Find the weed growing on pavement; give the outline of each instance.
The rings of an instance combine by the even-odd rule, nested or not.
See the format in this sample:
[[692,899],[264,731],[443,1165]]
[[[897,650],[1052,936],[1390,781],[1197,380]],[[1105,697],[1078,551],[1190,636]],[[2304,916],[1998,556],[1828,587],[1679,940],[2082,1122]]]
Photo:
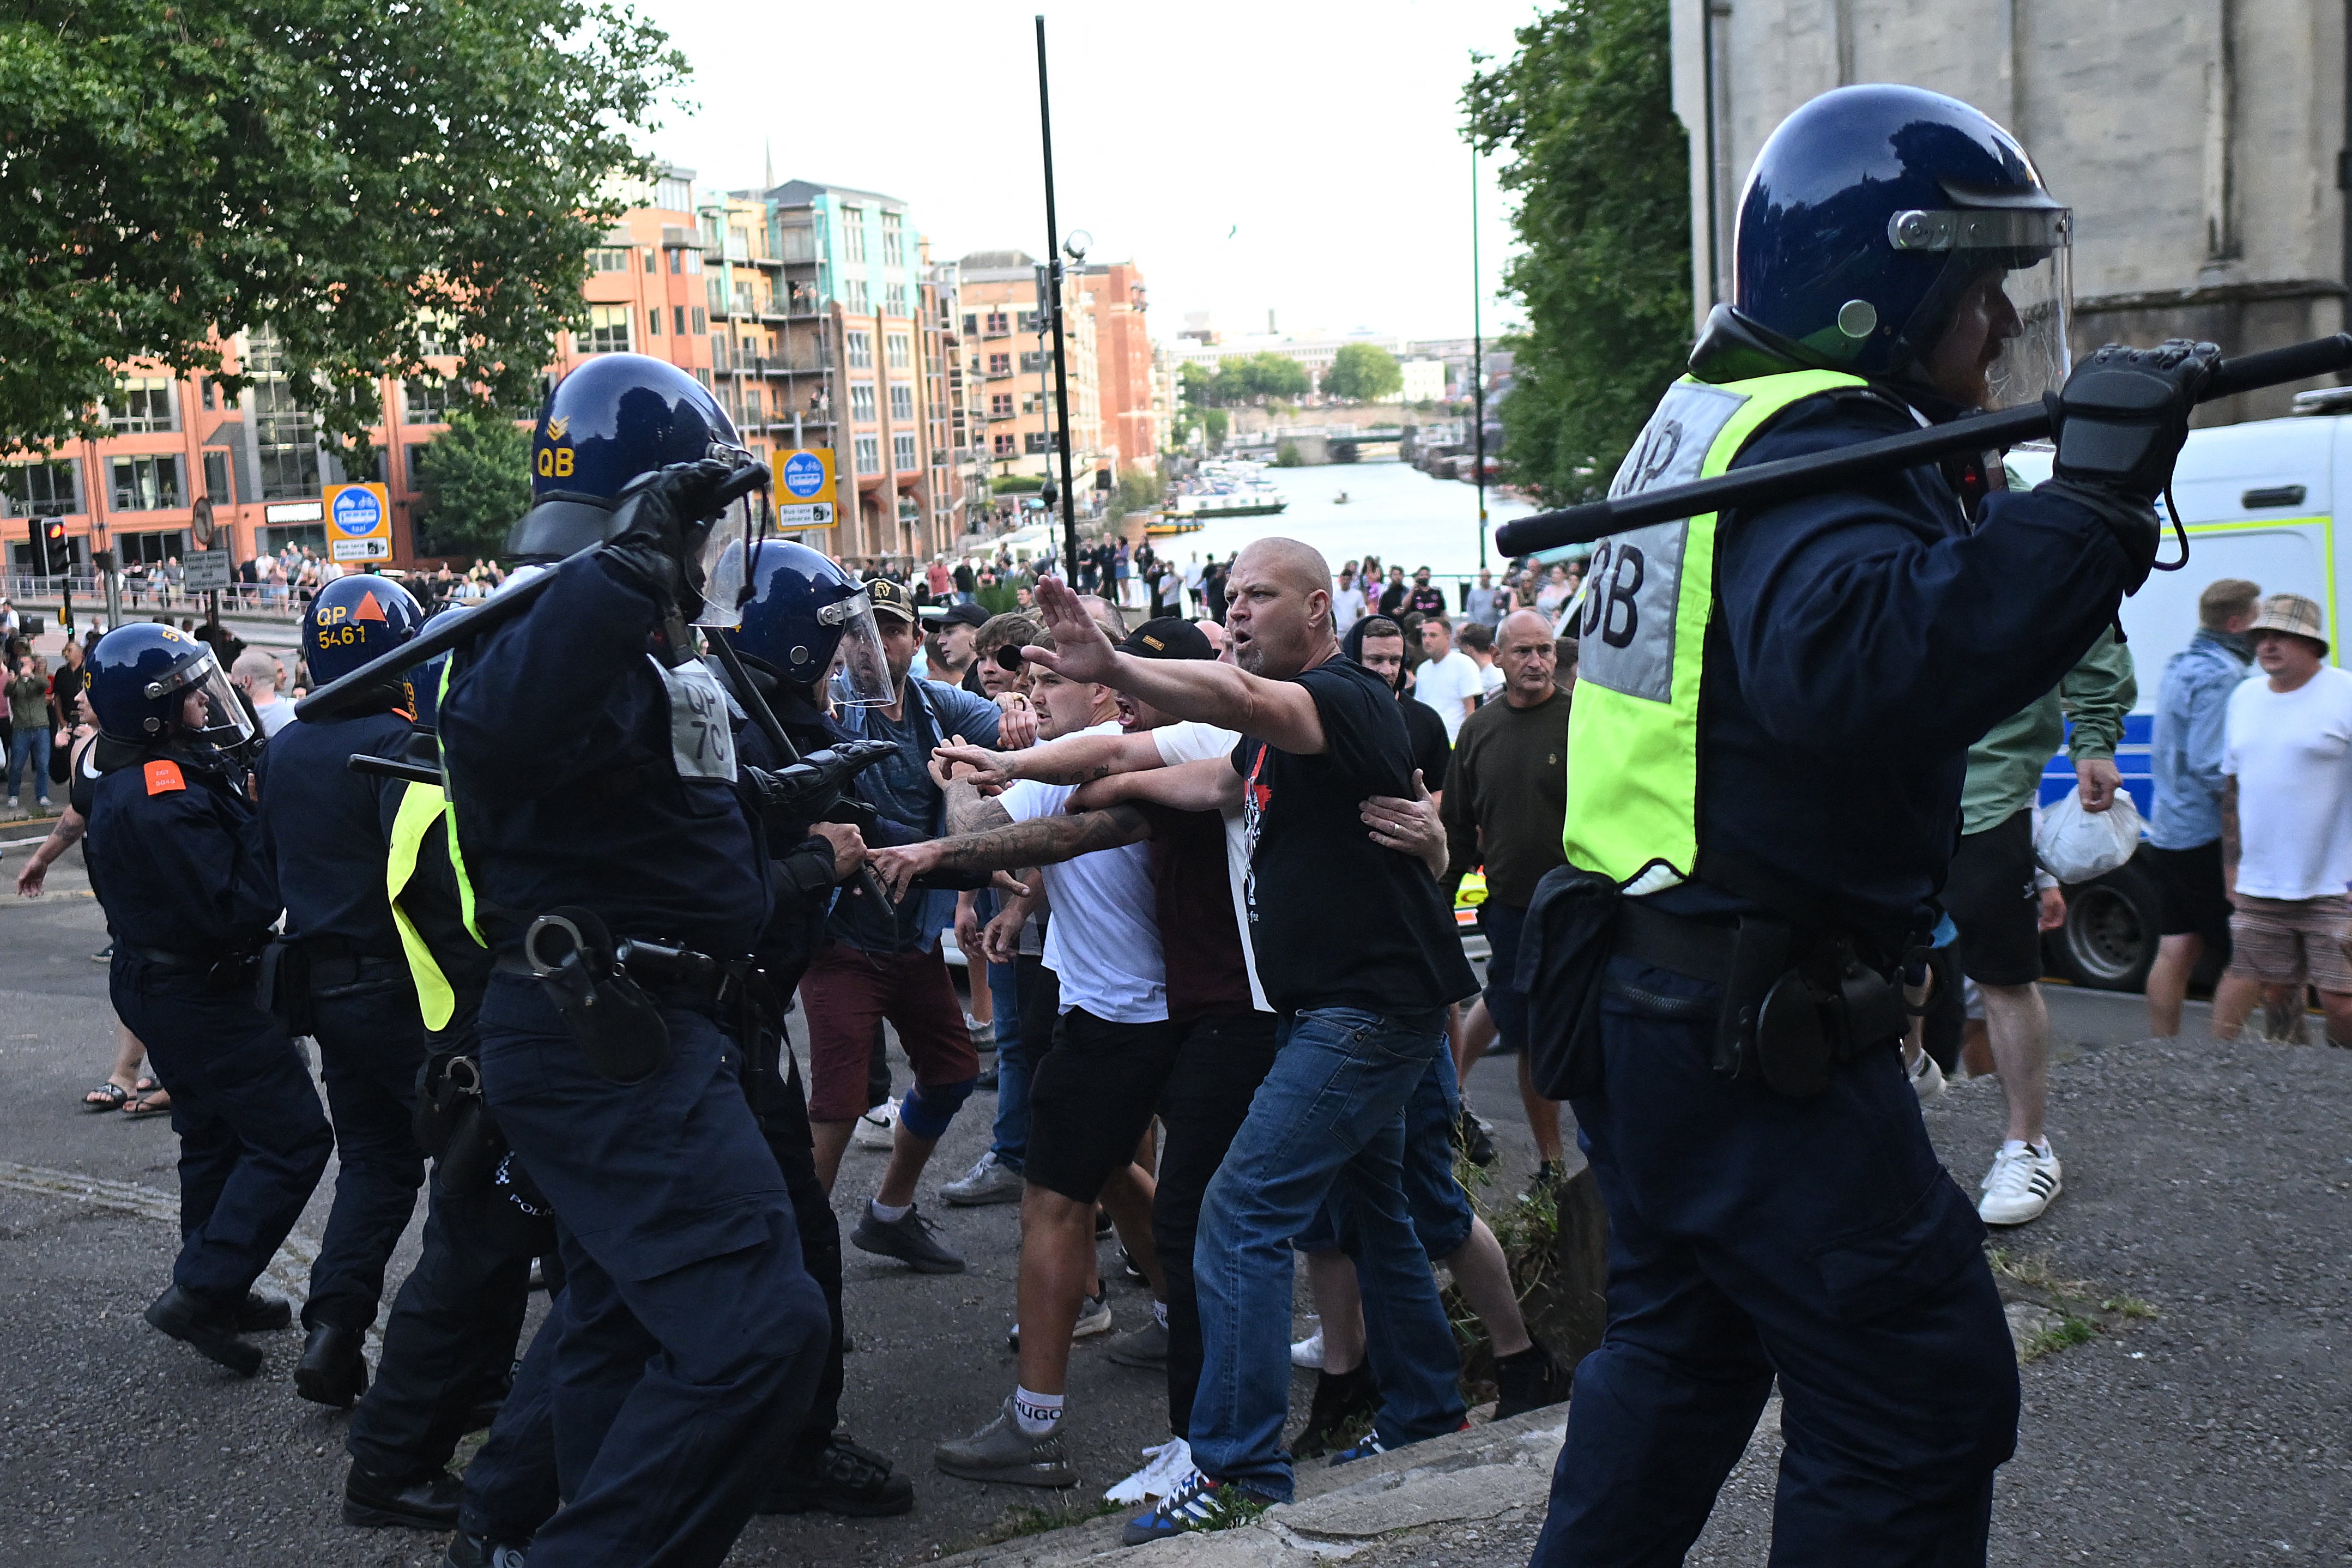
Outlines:
[[2100,1333],[2099,1325],[2083,1318],[2070,1315],[2063,1318],[2057,1326],[2041,1331],[2027,1342],[2020,1355],[2021,1362],[2027,1362],[2086,1343]]
[[2058,1321],[2033,1334],[2020,1345],[2020,1362],[2029,1362],[2083,1343],[2129,1322],[2155,1318],[2157,1310],[2138,1298],[2118,1295],[2099,1299],[2091,1281],[2061,1276],[2048,1254],[2021,1254],[2005,1248],[1988,1248],[1987,1260],[1998,1278],[2004,1300],[2023,1301],[2044,1309]]
[[1013,1505],[982,1536],[980,1544],[998,1544],[1024,1536],[1044,1533],[1075,1525],[1117,1511],[1120,1506],[1098,1496],[1051,1507]]
[[2109,1299],[2101,1302],[2101,1309],[2128,1320],[2144,1320],[2155,1318],[2158,1313],[2149,1303],[2134,1297],[2123,1296]]

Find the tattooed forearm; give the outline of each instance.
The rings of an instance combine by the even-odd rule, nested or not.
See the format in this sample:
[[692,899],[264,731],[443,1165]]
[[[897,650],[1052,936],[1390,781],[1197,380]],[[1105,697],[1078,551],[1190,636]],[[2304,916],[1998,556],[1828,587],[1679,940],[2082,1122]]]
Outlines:
[[940,868],[961,872],[982,872],[1061,862],[1087,853],[1140,841],[1150,836],[1150,822],[1143,813],[1130,807],[1120,806],[1099,811],[1046,817],[937,841]]
[[947,787],[944,792],[945,825],[949,835],[962,835],[1011,823],[1012,820],[1003,806],[995,799],[982,796],[969,781],[959,780]]

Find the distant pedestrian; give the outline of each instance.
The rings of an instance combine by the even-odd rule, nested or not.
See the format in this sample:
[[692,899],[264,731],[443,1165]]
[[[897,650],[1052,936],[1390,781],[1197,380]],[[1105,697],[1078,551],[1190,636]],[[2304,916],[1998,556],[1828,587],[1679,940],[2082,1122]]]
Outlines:
[[22,779],[28,768],[38,804],[46,811],[49,802],[48,778],[52,735],[49,724],[48,697],[49,683],[42,659],[26,654],[16,660],[6,683],[12,729],[8,752],[7,806],[11,811],[21,810]]
[[1416,570],[1412,591],[1406,598],[1404,608],[1425,618],[1446,615],[1448,607],[1444,591],[1432,583],[1431,568],[1424,566]]
[[2209,584],[2200,596],[2200,628],[2189,645],[2168,660],[2158,689],[2151,744],[2152,806],[2142,855],[2155,877],[2160,903],[2158,950],[2146,984],[2152,1035],[2177,1038],[2189,977],[2206,952],[2228,949],[2231,912],[2222,863],[2223,762],[2226,719],[2231,694],[2245,680],[2252,654],[2246,634],[2258,613],[2260,589],[2246,580],[2222,579]]
[[1491,571],[1481,570],[1476,584],[1466,591],[1465,602],[1465,622],[1484,625],[1491,630],[1498,626],[1503,613],[1497,591],[1494,584]]
[[1480,664],[1454,646],[1451,619],[1442,612],[1425,615],[1419,627],[1421,649],[1427,658],[1416,670],[1414,695],[1418,700],[1432,708],[1444,724],[1449,746],[1457,738],[1464,721],[1482,699],[1486,688]]
[[2235,908],[2231,920],[2232,961],[2214,1000],[2215,1038],[2234,1040],[2259,991],[2277,1035],[2289,1019],[2299,1031],[2302,988],[2307,983],[2319,992],[2329,1043],[2352,1048],[2352,673],[2324,663],[2328,649],[2320,606],[2308,597],[2284,592],[2268,598],[2250,628],[2256,662],[2267,678],[2242,683],[2230,696],[2225,729],[2222,855]]
[[1342,636],[1367,612],[1365,594],[1358,584],[1352,565],[1342,569],[1335,583],[1332,599],[1332,612],[1336,632]]

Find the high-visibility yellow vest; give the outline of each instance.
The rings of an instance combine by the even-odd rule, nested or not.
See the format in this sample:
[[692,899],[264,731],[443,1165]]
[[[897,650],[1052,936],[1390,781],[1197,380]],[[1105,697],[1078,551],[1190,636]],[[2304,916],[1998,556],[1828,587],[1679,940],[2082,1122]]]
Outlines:
[[[1714,612],[1715,513],[1633,529],[1600,542],[1589,565],[1573,628],[1580,640],[1578,683],[1569,727],[1564,850],[1571,863],[1610,876],[1634,894],[1654,892],[1694,875],[1698,853],[1698,730],[1706,628]],[[1765,422],[1795,402],[1837,388],[1864,385],[1856,376],[1803,370],[1715,386],[1685,377],[1670,388],[1612,483],[1612,498],[1721,475]]]

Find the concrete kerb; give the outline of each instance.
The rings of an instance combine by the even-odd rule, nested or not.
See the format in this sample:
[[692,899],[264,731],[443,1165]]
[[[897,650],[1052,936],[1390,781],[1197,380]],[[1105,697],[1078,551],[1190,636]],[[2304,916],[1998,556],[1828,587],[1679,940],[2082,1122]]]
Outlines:
[[941,1568],[1056,1568],[1111,1557],[1138,1568],[1309,1568],[1319,1562],[1348,1557],[1377,1541],[1439,1525],[1483,1521],[1543,1503],[1564,1433],[1566,1406],[1559,1406],[1495,1422],[1337,1469],[1313,1462],[1298,1471],[1296,1499],[1236,1529],[1193,1533],[1137,1548],[1121,1548],[1118,1534],[1134,1508],[1063,1529],[983,1546],[941,1560]]

